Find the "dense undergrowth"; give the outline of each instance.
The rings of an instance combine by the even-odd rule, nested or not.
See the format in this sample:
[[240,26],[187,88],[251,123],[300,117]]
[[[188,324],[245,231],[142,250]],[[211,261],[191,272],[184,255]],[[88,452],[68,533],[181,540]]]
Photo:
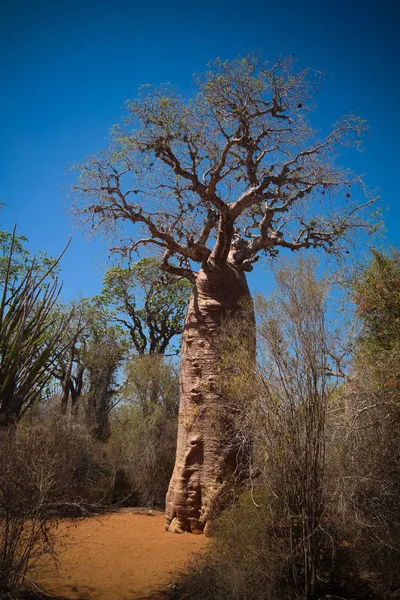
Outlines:
[[114,415],[113,433],[106,445],[94,439],[84,422],[69,419],[56,411],[38,411],[31,419],[21,422],[19,428],[3,432],[0,438],[0,599],[19,598],[19,590],[29,589],[36,593],[36,587],[31,580],[35,567],[47,558],[57,559],[55,552],[56,526],[60,518],[78,518],[125,506],[137,506],[162,507],[174,460],[176,431],[176,416],[166,414],[161,407],[152,407],[144,417],[142,408],[126,407]]
[[[326,316],[328,281],[316,279],[313,263],[299,261],[294,268],[286,265],[277,274],[278,291],[271,299],[260,301],[258,307],[259,341],[257,372],[253,368],[246,346],[235,342],[245,336],[244,322],[227,323],[222,347],[224,351],[220,380],[222,404],[221,418],[230,413],[232,450],[248,451],[247,484],[243,487],[233,486],[225,501],[227,509],[214,524],[214,537],[207,553],[193,564],[181,580],[173,597],[201,600],[291,600],[329,598],[394,600],[400,597],[400,430],[399,360],[398,261],[376,254],[366,271],[357,274],[354,301],[365,326],[353,342],[352,356],[346,339],[330,328]],[[352,361],[345,373],[339,356]]]
[[[298,261],[295,268],[285,265],[277,274],[278,291],[273,298],[258,300],[258,364],[255,371],[245,343],[237,344],[237,339],[245,339],[245,321],[227,322],[222,336],[219,387],[221,403],[215,414],[214,432],[218,435],[222,426],[233,450],[248,458],[241,473],[227,486],[223,512],[213,525],[213,538],[207,552],[193,563],[178,583],[171,597],[198,600],[297,600],[326,598],[394,600],[400,596],[400,484],[399,317],[396,302],[399,279],[396,260],[376,255],[352,296],[364,326],[349,348],[344,337],[329,327],[326,318],[328,281],[315,279],[315,263]],[[125,399],[110,411],[110,435],[104,442],[97,439],[85,412],[85,394],[80,398],[81,410],[62,414],[59,396],[35,404],[15,427],[4,428],[0,436],[0,598],[17,598],[21,589],[35,589],[30,579],[33,567],[45,556],[54,558],[54,528],[59,518],[87,516],[111,507],[140,506],[162,507],[175,457],[178,387],[176,374],[164,369],[159,359],[153,364],[147,360],[133,362]],[[347,364],[338,359],[345,347]]]

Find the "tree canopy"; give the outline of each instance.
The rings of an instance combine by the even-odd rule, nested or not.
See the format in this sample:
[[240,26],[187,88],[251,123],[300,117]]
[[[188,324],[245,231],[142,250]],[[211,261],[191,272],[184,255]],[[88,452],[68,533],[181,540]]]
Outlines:
[[292,57],[269,64],[254,55],[229,61],[215,60],[204,74],[195,77],[195,95],[188,100],[167,85],[156,88],[144,85],[138,98],[127,105],[127,116],[124,125],[114,127],[109,148],[76,165],[80,178],[75,187],[75,213],[86,218],[92,227],[111,230],[115,241],[113,250],[125,255],[149,245],[163,252],[163,270],[194,280],[195,263],[217,265],[229,260],[242,270],[250,270],[261,251],[274,255],[282,248],[293,250],[319,246],[327,252],[339,253],[345,243],[350,242],[355,228],[364,226],[361,209],[369,207],[373,200],[366,196],[361,200],[353,200],[353,188],[359,185],[364,193],[361,179],[335,164],[335,156],[342,147],[359,147],[365,123],[353,114],[340,118],[327,135],[322,136],[312,128],[308,120],[319,74],[309,69],[298,70]]

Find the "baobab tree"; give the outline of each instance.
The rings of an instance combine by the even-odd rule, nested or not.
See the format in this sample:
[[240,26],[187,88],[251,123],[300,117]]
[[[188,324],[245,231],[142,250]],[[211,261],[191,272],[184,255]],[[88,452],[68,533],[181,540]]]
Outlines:
[[[114,237],[113,250],[126,257],[138,250],[152,248],[162,255],[162,270],[188,279],[193,285],[184,327],[181,356],[181,391],[178,442],[176,462],[167,497],[166,526],[173,531],[202,532],[218,511],[221,496],[230,474],[239,469],[238,456],[224,437],[217,435],[215,426],[216,410],[221,399],[215,385],[218,362],[217,336],[225,315],[239,315],[243,305],[252,305],[246,275],[261,255],[273,256],[283,249],[291,251],[314,248],[340,254],[352,240],[355,229],[365,226],[362,213],[373,201],[367,197],[355,202],[351,195],[361,180],[335,164],[335,153],[343,146],[358,146],[365,125],[357,116],[350,115],[340,119],[323,138],[311,128],[307,118],[318,75],[309,69],[297,70],[292,59],[281,60],[270,66],[254,56],[224,62],[217,59],[203,75],[195,77],[196,93],[191,99],[186,99],[167,86],[156,89],[146,86],[135,101],[128,103],[125,125],[113,129],[109,148],[76,166],[80,177],[74,188],[76,199],[74,212],[97,230],[105,230]],[[248,331],[250,344],[254,335],[254,320]]]

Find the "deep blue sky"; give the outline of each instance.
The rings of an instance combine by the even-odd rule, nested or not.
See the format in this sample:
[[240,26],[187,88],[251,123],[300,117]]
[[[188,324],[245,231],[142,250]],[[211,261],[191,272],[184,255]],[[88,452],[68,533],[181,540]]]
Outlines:
[[[327,128],[340,115],[353,110],[370,123],[371,131],[365,142],[365,153],[346,157],[346,164],[364,176],[369,188],[379,188],[384,203],[389,206],[386,217],[388,243],[400,245],[400,222],[398,149],[400,128],[399,51],[400,4],[395,0],[288,0],[280,2],[265,0],[206,1],[199,3],[170,1],[86,0],[2,0],[0,11],[0,108],[1,200],[8,205],[0,216],[1,227],[10,229],[16,220],[19,232],[28,235],[30,251],[34,252],[41,248],[54,256],[62,249],[73,228],[65,209],[64,188],[68,182],[67,165],[104,145],[110,127],[122,118],[125,99],[135,97],[138,84],[170,82],[187,92],[190,88],[192,73],[204,69],[208,61],[216,57],[229,58],[252,51],[261,51],[266,58],[273,60],[279,54],[295,53],[302,66],[310,66],[327,74],[318,96],[319,111],[318,124]],[[104,244],[86,241],[77,231],[62,264],[65,297],[69,299],[77,295],[92,295],[99,291],[107,254]],[[251,284],[258,285],[256,274]]]

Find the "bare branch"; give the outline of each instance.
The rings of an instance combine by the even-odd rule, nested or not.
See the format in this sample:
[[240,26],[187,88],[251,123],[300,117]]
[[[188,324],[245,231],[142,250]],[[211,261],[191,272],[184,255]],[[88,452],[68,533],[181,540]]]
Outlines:
[[196,273],[191,270],[191,269],[179,266],[175,266],[170,263],[169,258],[171,257],[171,253],[168,251],[166,251],[163,257],[161,268],[162,271],[188,279],[190,282],[195,283],[196,279]]
[[[331,253],[336,243],[353,228],[359,228],[353,214],[369,209],[371,200],[350,206],[347,201],[349,187],[360,183],[360,179],[334,165],[335,153],[343,147],[358,146],[365,124],[353,115],[342,118],[326,136],[318,139],[306,119],[319,74],[307,69],[295,72],[293,60],[280,60],[272,67],[251,56],[229,62],[215,61],[213,68],[197,78],[198,94],[189,103],[166,86],[149,92],[129,105],[128,129],[115,129],[111,147],[97,158],[91,157],[79,167],[80,181],[75,190],[79,203],[76,214],[87,216],[91,226],[116,231],[116,223],[134,225],[134,231],[118,242],[122,252],[127,254],[152,244],[176,256],[205,265],[221,264],[239,254],[230,250],[236,233],[247,240],[247,252],[240,252],[242,268],[250,267],[256,253],[265,250],[276,253],[280,248],[292,249],[320,247]],[[338,217],[327,201],[331,194],[343,191],[343,216]],[[324,223],[313,215],[317,203],[326,206]]]

